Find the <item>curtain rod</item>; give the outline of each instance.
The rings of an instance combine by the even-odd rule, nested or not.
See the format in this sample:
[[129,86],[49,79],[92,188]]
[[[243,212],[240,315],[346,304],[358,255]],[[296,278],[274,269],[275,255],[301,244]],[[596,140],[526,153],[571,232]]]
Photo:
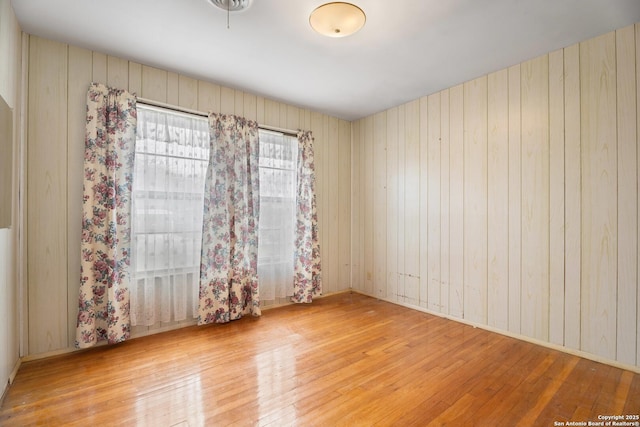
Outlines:
[[[137,97],[137,102],[151,106],[159,107],[179,112],[191,114],[203,117],[208,117],[207,113],[201,111],[190,109],[161,102],[140,97]],[[293,130],[260,124],[259,123],[259,128],[266,130],[277,132],[291,136],[297,136],[297,131]]]

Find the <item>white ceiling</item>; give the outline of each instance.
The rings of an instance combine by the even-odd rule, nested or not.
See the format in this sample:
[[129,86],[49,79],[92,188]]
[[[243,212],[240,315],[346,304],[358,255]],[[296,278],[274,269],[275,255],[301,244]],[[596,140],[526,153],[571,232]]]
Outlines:
[[11,0],[20,25],[25,32],[184,74],[350,120],[368,115],[607,32],[640,21],[640,0],[350,0],[365,11],[368,20],[360,32],[345,38],[325,38],[313,32],[308,23],[309,13],[326,0],[255,0],[248,10],[231,14],[228,30],[226,13],[202,0]]

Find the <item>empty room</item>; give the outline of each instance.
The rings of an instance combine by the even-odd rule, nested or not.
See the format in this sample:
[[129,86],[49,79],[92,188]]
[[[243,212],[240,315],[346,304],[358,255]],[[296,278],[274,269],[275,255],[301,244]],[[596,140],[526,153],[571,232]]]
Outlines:
[[0,425],[296,426],[640,426],[640,3],[636,0],[433,0],[328,2],[319,0],[162,0],[156,1],[0,0]]

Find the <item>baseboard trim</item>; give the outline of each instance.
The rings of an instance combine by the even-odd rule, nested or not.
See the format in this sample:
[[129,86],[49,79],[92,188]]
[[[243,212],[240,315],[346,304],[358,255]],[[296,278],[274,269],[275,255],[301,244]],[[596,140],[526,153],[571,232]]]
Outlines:
[[[100,346],[107,345],[105,342],[99,342],[95,346],[85,349],[79,349],[72,347],[31,355],[24,356],[21,360],[23,362],[29,362],[72,353],[80,351],[86,351]],[[134,339],[157,334],[196,325],[195,321],[191,322],[185,322],[181,324],[155,329],[134,335],[129,339]],[[260,308],[263,312],[268,310],[295,304],[296,303],[291,302],[276,304]],[[334,295],[351,292],[351,288],[325,294],[316,297],[313,299],[322,299],[322,298]],[[13,378],[17,372],[19,365],[17,365],[13,373]]]
[[4,388],[0,396],[0,406],[1,408],[3,404],[6,396],[9,390],[15,379],[15,377],[21,365],[21,359],[18,359],[13,369],[10,374],[7,382],[4,386]]
[[503,330],[486,325],[466,320],[430,310],[426,308],[403,303],[386,298],[378,297],[352,288],[353,292],[407,308],[450,320],[477,328],[541,346],[569,354],[617,368],[640,374],[640,366],[636,366],[609,359],[579,350],[544,341],[508,331]]

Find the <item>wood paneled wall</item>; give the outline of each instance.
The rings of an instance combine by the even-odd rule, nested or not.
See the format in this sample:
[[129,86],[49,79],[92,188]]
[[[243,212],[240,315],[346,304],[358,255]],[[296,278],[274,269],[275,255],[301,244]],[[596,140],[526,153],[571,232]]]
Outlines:
[[638,215],[639,155],[638,148],[640,53],[640,25],[635,25],[574,45],[353,122],[353,287],[363,293],[567,348],[630,366],[640,366]]
[[[85,111],[87,86],[93,81],[128,90],[148,99],[195,110],[238,114],[257,121],[261,124],[289,129],[311,129],[315,138],[317,189],[325,295],[350,287],[351,168],[351,124],[339,119],[186,76],[80,48],[32,36],[29,43],[28,178],[28,285],[29,355],[66,350],[74,345],[80,262],[79,244],[80,238]],[[152,328],[159,329],[168,326],[159,324]]]

